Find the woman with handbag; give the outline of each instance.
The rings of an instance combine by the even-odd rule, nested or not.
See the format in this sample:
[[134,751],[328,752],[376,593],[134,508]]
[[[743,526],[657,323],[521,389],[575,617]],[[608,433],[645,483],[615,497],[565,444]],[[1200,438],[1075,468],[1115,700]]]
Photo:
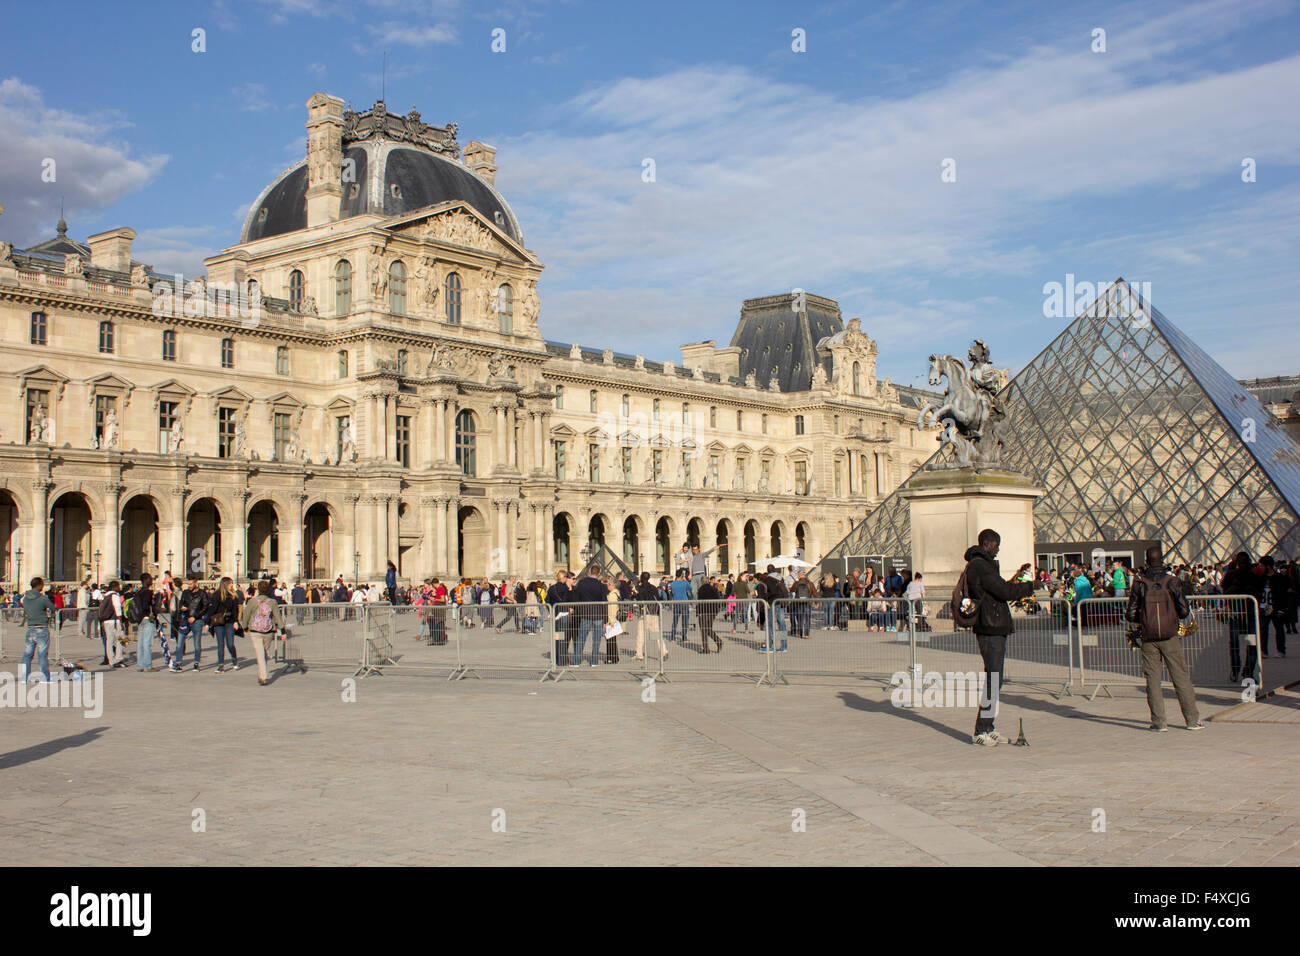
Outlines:
[[642,572],[635,596],[638,603],[639,622],[634,660],[643,661],[646,637],[650,635],[658,641],[661,660],[666,659],[668,652],[662,637],[662,624],[660,616],[659,591],[650,581],[650,572]]
[[620,662],[617,637],[625,631],[619,619],[619,593],[616,583],[610,576],[606,575],[602,580],[607,590],[607,621],[604,628],[605,642],[605,664],[616,664]]
[[[208,605],[206,621],[210,632],[216,640],[218,661],[216,673],[222,673],[238,667],[234,641],[234,628],[239,617],[240,605],[239,593],[229,576],[222,578],[214,595]],[[228,667],[225,663],[225,655],[227,648],[231,655],[231,663]]]

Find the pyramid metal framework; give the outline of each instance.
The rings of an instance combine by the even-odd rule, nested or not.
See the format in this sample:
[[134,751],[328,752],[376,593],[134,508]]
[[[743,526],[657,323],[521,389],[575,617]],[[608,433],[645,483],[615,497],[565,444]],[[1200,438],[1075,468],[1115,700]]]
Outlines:
[[[1300,447],[1249,392],[1121,278],[1112,284],[1006,386],[1002,392],[1011,422],[1003,466],[1026,475],[1047,492],[1034,506],[1035,535],[1038,542],[1160,540],[1171,563],[1214,563],[1244,549],[1252,554],[1300,555]],[[910,477],[822,560],[869,555],[911,555],[909,508],[899,493],[911,483]],[[958,550],[973,542],[953,542]]]

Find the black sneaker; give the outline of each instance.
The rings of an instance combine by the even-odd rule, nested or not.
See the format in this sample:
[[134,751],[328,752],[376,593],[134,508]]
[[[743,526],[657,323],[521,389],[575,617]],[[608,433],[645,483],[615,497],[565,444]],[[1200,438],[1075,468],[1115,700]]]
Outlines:
[[197,671],[200,670],[200,666],[198,662],[197,661],[193,663],[192,668],[193,671]]

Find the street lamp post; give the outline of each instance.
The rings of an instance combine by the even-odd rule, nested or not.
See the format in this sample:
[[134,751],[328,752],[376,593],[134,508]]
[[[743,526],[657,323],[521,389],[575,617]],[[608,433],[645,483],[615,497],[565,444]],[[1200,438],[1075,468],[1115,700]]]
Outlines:
[[171,549],[167,553],[167,566],[166,571],[170,574],[172,570],[172,566],[174,553]]
[[303,553],[300,549],[297,553],[297,560],[298,578],[300,582],[303,578],[304,574],[303,559]]
[[15,567],[15,589],[21,593],[21,564],[23,552],[20,546],[15,553],[16,562]]
[[240,570],[242,555],[241,551],[237,549],[235,557],[236,562],[235,573],[235,581],[237,585],[240,577]]
[[360,554],[359,551],[354,553],[354,586],[358,585],[359,581],[359,568]]
[[100,568],[102,552],[98,549],[94,552],[95,568],[95,583],[98,588],[100,582]]

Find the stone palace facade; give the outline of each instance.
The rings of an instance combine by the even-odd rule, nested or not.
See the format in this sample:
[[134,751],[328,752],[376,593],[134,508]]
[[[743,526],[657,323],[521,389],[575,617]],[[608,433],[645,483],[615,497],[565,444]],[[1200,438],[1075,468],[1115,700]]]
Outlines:
[[918,393],[876,380],[876,346],[854,320],[844,324],[834,301],[799,291],[745,301],[733,342],[682,345],[680,362],[659,362],[605,348],[543,340],[537,285],[543,266],[524,244],[519,224],[494,185],[495,149],[479,142],[457,145],[455,124],[439,128],[376,106],[359,114],[320,92],[308,100],[308,156],[267,187],[250,210],[239,243],[206,260],[206,277],[163,276],[131,258],[132,230],[119,228],[76,242],[61,220],[56,237],[24,250],[0,242],[0,379],[14,403],[0,420],[0,535],[5,583],[40,572],[54,581],[137,576],[143,571],[376,580],[391,558],[405,581],[453,575],[548,575],[604,547],[633,569],[664,569],[685,539],[718,550],[711,567],[734,572],[756,559],[801,548],[814,561],[929,456],[936,432],[915,428]]

